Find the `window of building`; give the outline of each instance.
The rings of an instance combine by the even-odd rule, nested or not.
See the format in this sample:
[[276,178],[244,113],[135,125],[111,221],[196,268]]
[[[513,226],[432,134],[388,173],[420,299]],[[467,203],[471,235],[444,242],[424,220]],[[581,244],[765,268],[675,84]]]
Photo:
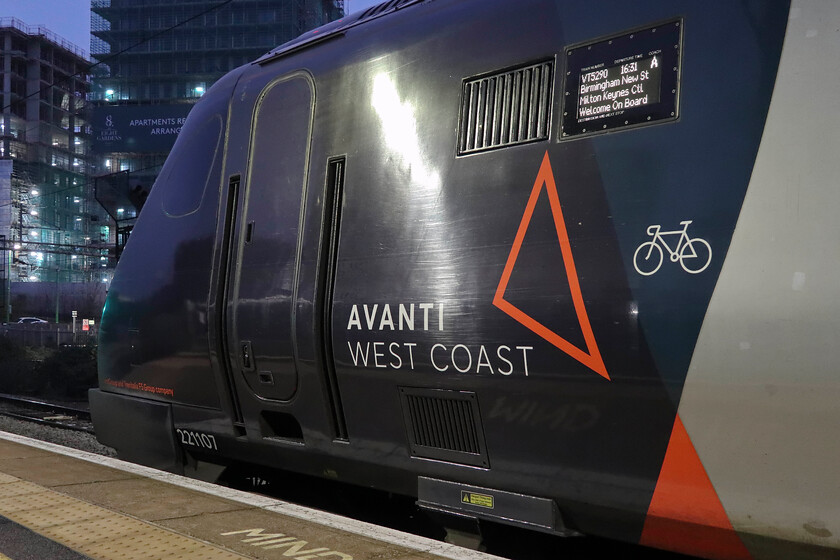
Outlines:
[[270,9],[260,9],[258,12],[258,23],[264,24],[267,23],[275,23],[276,19],[276,10]]

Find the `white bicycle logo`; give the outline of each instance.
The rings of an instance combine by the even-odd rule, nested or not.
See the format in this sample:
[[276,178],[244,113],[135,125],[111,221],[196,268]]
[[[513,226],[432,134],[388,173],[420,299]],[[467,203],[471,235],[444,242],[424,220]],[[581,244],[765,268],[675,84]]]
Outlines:
[[[654,238],[643,243],[636,249],[633,259],[634,267],[639,274],[649,276],[657,272],[663,263],[663,247],[668,252],[671,262],[678,262],[686,272],[693,274],[699,273],[706,269],[711,262],[712,251],[708,242],[699,237],[689,238],[686,230],[693,220],[681,221],[682,230],[668,231],[661,231],[661,225],[650,225],[646,233]],[[664,239],[664,236],[680,236],[673,250]]]

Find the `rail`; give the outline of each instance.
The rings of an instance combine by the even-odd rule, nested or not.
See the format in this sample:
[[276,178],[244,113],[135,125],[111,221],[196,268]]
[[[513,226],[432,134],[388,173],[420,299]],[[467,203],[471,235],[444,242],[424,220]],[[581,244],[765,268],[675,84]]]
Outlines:
[[69,430],[94,433],[89,410],[41,400],[0,393],[0,415],[35,423],[42,424]]

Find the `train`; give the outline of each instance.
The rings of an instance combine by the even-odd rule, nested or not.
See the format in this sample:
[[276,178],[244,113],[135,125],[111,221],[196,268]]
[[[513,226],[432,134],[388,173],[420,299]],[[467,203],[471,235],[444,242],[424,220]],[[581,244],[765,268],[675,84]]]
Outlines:
[[97,437],[128,460],[184,474],[237,465],[271,467],[407,496],[434,514],[511,525],[549,534],[598,536],[709,558],[836,558],[840,553],[840,339],[839,110],[833,109],[840,86],[840,9],[832,0],[598,0],[390,0],[306,33],[218,80],[194,106],[138,218],[109,287],[98,336],[99,385],[88,394]]

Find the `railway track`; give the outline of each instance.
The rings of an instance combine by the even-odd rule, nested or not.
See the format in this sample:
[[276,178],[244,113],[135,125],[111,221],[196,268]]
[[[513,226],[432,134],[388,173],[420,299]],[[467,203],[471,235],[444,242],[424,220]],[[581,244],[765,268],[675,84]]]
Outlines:
[[93,435],[94,431],[89,411],[79,407],[74,407],[63,404],[49,402],[41,400],[5,394],[0,394],[0,415],[40,424],[76,431],[87,432]]

